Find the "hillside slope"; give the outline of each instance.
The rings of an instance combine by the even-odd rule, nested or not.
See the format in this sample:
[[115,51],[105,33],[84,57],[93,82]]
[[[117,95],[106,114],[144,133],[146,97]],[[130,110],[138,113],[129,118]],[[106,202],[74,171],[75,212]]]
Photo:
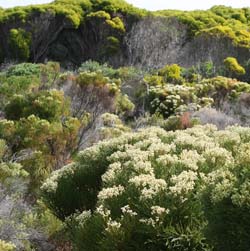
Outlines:
[[101,0],[97,1],[87,0],[76,1],[72,0],[57,0],[50,4],[36,6],[18,7],[11,9],[0,9],[0,37],[5,38],[0,40],[0,62],[20,61],[43,62],[47,60],[59,61],[65,65],[78,65],[88,59],[110,62],[113,66],[128,65],[134,65],[146,67],[161,67],[166,64],[177,63],[186,67],[210,60],[216,65],[221,65],[224,59],[229,56],[236,57],[241,64],[247,66],[250,55],[250,34],[249,30],[250,18],[250,8],[237,9],[221,6],[216,6],[207,11],[195,11],[191,12],[173,11],[148,12],[134,7],[123,1]]

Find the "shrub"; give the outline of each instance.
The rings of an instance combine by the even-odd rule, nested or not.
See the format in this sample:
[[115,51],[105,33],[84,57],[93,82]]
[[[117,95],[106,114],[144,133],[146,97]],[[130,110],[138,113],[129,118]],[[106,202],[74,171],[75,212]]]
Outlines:
[[236,58],[231,57],[227,57],[224,61],[224,64],[227,72],[231,75],[244,75],[246,72],[244,68],[239,64]]
[[135,109],[135,105],[132,102],[127,95],[123,95],[121,94],[117,96],[116,101],[116,113],[122,115],[127,115],[131,114],[134,110]]
[[17,120],[21,118],[25,118],[33,114],[37,116],[42,119],[45,119],[49,121],[53,121],[58,120],[64,115],[68,115],[67,103],[62,92],[54,90],[49,91],[42,91],[37,93],[33,93],[26,95],[15,95],[5,107],[6,119]]
[[98,12],[93,12],[87,15],[88,18],[95,18],[107,20],[110,20],[111,18],[110,14],[104,11],[96,11]]
[[26,76],[39,75],[40,71],[40,65],[29,63],[23,63],[10,67],[7,71],[7,75],[8,77],[13,76]]
[[89,60],[83,63],[82,64],[78,70],[80,72],[100,72],[106,77],[113,78],[117,78],[119,74],[118,75],[118,70],[114,69],[108,65],[106,64],[101,64],[95,61]]
[[120,49],[120,42],[118,38],[112,36],[108,36],[110,37],[107,37],[107,45],[105,49],[105,53],[107,53],[107,55],[111,55],[117,53]]
[[115,17],[110,20],[106,20],[106,23],[114,29],[123,33],[126,31],[125,28],[123,21],[118,17]]
[[168,132],[158,128],[148,128],[136,133],[123,134],[120,138],[102,142],[80,153],[75,162],[54,173],[42,187],[44,198],[60,217],[70,216],[67,220],[76,250],[165,250],[233,250],[247,250],[250,231],[248,226],[249,220],[248,210],[250,205],[248,197],[249,181],[249,144],[250,132],[249,128],[233,127],[218,132],[215,126],[208,125],[189,128],[184,131]]
[[199,124],[199,120],[195,119],[197,118],[192,118],[190,113],[188,112],[184,112],[183,114],[174,116],[171,116],[162,123],[161,127],[168,131],[184,130],[183,129],[194,127],[192,126]]
[[179,65],[175,64],[171,65],[167,65],[159,71],[159,75],[163,76],[165,81],[172,83],[170,82],[176,83],[181,80],[181,67]]
[[217,109],[207,108],[203,108],[193,114],[194,119],[195,118],[198,118],[201,124],[212,124],[216,125],[219,129],[224,129],[229,126],[232,125],[236,124],[240,124],[240,122],[238,119],[231,117],[220,111],[215,110]]
[[180,106],[193,102],[195,102],[199,103],[199,99],[198,98],[195,94],[195,87],[188,86],[182,85],[165,84],[162,86],[153,86],[149,88],[148,101],[149,109],[151,113],[157,113],[161,114],[164,118],[168,118],[170,116],[175,114]]
[[31,35],[24,30],[20,28],[18,29],[11,29],[9,35],[9,42],[11,50],[12,55],[14,59],[21,60],[28,60],[30,55],[30,51]]

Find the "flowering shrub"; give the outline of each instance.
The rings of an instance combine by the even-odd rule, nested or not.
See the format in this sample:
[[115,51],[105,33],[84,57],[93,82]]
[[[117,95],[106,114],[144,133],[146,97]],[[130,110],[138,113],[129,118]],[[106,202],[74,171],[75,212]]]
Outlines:
[[169,83],[159,82],[159,76],[152,76],[146,79],[149,85],[148,94],[148,103],[149,109],[151,113],[158,113],[162,115],[166,118],[170,116],[179,112],[178,110],[184,106],[186,106],[191,103],[196,105],[197,110],[202,107],[209,107],[213,105],[218,108],[222,106],[224,102],[233,102],[243,93],[250,93],[250,88],[248,83],[238,81],[235,79],[228,78],[219,76],[214,78],[204,79],[200,82],[194,83],[170,84]]
[[[196,94],[196,92],[195,87],[184,85],[165,84],[162,86],[151,86],[149,89],[149,94],[148,98],[149,108],[151,113],[157,113],[161,114],[166,118],[176,113],[178,108],[183,105],[190,103],[195,103],[199,104],[203,102],[202,101]],[[210,104],[212,101],[211,99]]]
[[223,131],[218,131],[214,125],[192,127],[183,131],[167,132],[159,128],[148,128],[135,133],[126,133],[118,138],[102,142],[79,153],[75,162],[55,172],[42,186],[43,195],[49,205],[59,217],[66,218],[72,232],[73,240],[76,250],[200,250],[219,250],[247,250],[249,231],[248,225],[249,221],[249,174],[248,166],[250,162],[250,128],[230,127]]

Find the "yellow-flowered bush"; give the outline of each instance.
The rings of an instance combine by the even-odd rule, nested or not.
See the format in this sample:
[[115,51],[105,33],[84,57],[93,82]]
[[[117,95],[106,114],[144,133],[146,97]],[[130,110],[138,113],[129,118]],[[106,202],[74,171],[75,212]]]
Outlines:
[[60,218],[66,218],[72,232],[73,240],[76,250],[190,250],[247,250],[250,232],[249,227],[250,218],[249,214],[250,202],[249,198],[250,186],[249,158],[250,152],[250,128],[231,127],[219,132],[214,125],[192,127],[183,131],[167,132],[159,128],[150,128],[141,130],[136,133],[126,133],[118,138],[101,142],[79,153],[75,162],[53,173],[42,187],[44,197],[48,204]]

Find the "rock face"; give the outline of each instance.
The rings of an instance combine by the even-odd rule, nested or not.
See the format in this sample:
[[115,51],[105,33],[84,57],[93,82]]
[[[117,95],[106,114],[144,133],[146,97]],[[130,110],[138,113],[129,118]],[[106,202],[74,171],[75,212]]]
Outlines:
[[[29,61],[34,62],[43,62],[47,60],[60,61],[62,65],[71,66],[79,65],[84,61],[90,59],[100,61],[108,61],[112,66],[129,65],[134,65],[147,68],[158,67],[168,64],[176,63],[182,66],[188,67],[205,61],[212,60],[215,65],[221,65],[224,59],[229,56],[236,57],[240,63],[246,62],[250,57],[250,49],[235,47],[229,38],[205,35],[199,35],[191,38],[188,33],[188,26],[174,18],[154,17],[148,17],[135,21],[131,21],[128,17],[120,15],[126,27],[126,32],[123,34],[110,28],[104,21],[86,20],[77,28],[73,27],[65,18],[48,13],[33,14],[26,23],[21,23],[12,22],[0,24],[0,36],[7,39],[0,39],[0,53],[4,62],[15,61],[11,52],[11,48],[8,42],[9,30],[20,28],[31,34],[30,55]],[[107,38],[114,37],[120,42],[117,50],[111,53],[107,49],[108,47]]]
[[158,18],[147,18],[142,20],[133,26],[131,30],[128,34],[125,39],[127,46],[128,63],[132,65],[141,65],[152,68],[164,65],[167,63],[182,63],[183,47],[187,39],[187,27],[183,24],[179,23],[176,19]]

